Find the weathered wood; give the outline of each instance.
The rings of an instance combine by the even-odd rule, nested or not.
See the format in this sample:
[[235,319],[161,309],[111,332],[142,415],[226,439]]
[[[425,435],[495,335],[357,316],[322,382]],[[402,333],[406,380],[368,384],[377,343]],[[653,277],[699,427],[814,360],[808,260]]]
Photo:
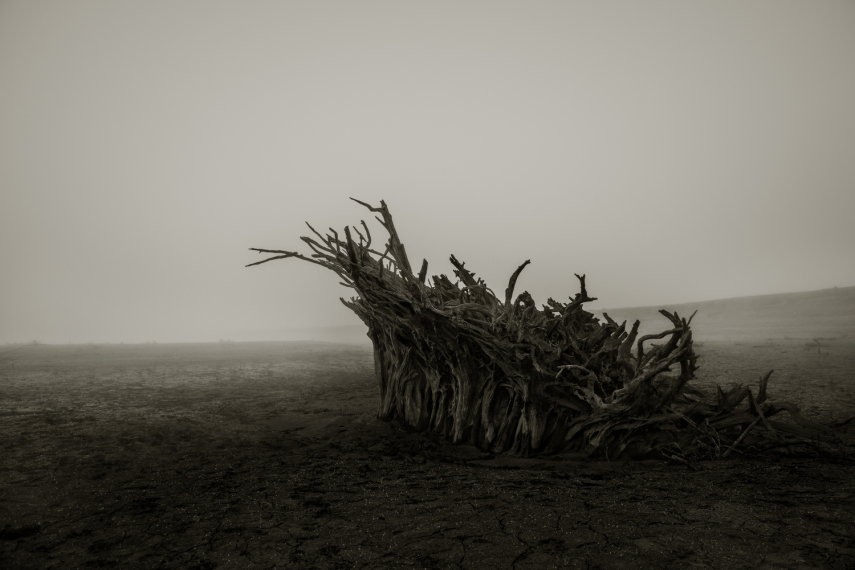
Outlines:
[[[374,214],[389,236],[383,252],[371,248],[372,237],[363,220],[364,234],[354,226],[355,240],[348,226],[342,240],[334,230],[324,237],[309,226],[317,239],[302,237],[313,251],[311,257],[283,250],[251,249],[275,255],[250,266],[292,257],[323,266],[337,274],[344,286],[355,289],[356,297],[341,301],[365,322],[374,348],[375,371],[379,388],[379,418],[399,421],[415,430],[437,432],[455,442],[473,444],[484,450],[529,455],[570,451],[611,458],[672,457],[687,458],[721,453],[721,441],[730,442],[724,456],[736,450],[760,421],[780,441],[781,433],[817,441],[834,441],[825,427],[800,417],[794,405],[767,403],[766,387],[771,372],[762,378],[756,400],[750,389],[740,386],[712,397],[685,388],[697,369],[697,356],[693,350],[691,320],[662,310],[672,327],[658,334],[638,338],[638,320],[629,332],[606,315],[604,324],[582,307],[594,299],[588,295],[584,275],[578,276],[580,290],[567,304],[551,299],[539,310],[527,291],[512,299],[518,277],[530,261],[523,262],[511,276],[503,300],[452,255],[456,283],[443,274],[427,280],[427,259],[415,275],[385,202],[376,207],[354,199]],[[786,409],[798,425],[784,428],[766,418]],[[666,338],[665,343],[645,351],[644,342]]]

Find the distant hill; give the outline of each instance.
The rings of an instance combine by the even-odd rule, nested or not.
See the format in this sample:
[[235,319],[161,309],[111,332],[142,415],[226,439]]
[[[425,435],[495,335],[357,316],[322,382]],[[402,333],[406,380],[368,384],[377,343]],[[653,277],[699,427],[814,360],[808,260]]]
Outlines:
[[757,340],[788,337],[795,338],[827,338],[847,336],[855,340],[855,287],[845,287],[806,292],[764,295],[671,305],[597,310],[592,312],[598,316],[606,313],[617,322],[627,321],[628,330],[636,319],[641,320],[641,334],[660,332],[669,329],[669,322],[657,311],[664,309],[687,317],[698,310],[692,322],[695,340]]
[[[600,318],[604,312],[619,323],[626,320],[628,330],[636,319],[641,321],[640,334],[658,333],[668,329],[670,324],[658,311],[663,308],[686,317],[698,311],[692,322],[695,340],[760,340],[785,337],[810,339],[848,336],[855,341],[855,286],[806,292],[754,296],[672,305],[596,310],[591,311]],[[370,346],[366,325],[359,324],[333,327],[285,328],[244,332],[226,337],[236,341],[319,341]]]

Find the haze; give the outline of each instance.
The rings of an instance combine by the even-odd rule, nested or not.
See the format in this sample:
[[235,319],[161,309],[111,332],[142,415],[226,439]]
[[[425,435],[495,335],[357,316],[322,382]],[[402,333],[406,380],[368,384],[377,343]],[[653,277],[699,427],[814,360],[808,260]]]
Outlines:
[[521,261],[533,260],[518,282],[540,302],[577,293],[574,273],[585,274],[597,307],[643,306],[855,285],[855,2],[749,2],[161,2],[1,2],[0,24],[0,342],[157,342],[258,338],[278,329],[359,324],[337,298],[350,295],[331,272],[293,259],[245,269],[258,258],[248,247],[306,250],[300,240],[308,220],[320,230],[373,219],[348,196],[372,202],[386,199],[414,265],[428,258],[430,274],[449,273],[452,252],[498,292]]

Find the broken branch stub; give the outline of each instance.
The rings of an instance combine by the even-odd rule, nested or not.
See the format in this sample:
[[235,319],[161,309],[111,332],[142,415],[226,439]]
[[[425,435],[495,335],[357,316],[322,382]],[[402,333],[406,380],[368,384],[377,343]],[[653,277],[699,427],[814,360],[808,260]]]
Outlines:
[[[528,455],[571,452],[611,458],[676,457],[688,458],[721,452],[721,441],[730,441],[725,456],[746,440],[750,429],[762,422],[780,441],[781,433],[811,438],[832,437],[798,415],[799,424],[785,429],[766,419],[784,408],[797,416],[794,405],[766,403],[767,374],[749,410],[738,407],[750,390],[745,388],[715,397],[699,397],[700,390],[684,390],[697,368],[689,320],[661,310],[672,326],[662,334],[641,336],[633,354],[639,323],[634,323],[630,332],[607,317],[605,325],[582,307],[591,300],[586,289],[585,276],[577,276],[581,290],[566,304],[551,299],[540,311],[527,291],[512,299],[517,279],[529,260],[512,273],[503,300],[452,255],[456,283],[443,274],[427,279],[427,260],[415,275],[386,204],[378,207],[353,199],[374,214],[389,236],[383,253],[370,248],[371,235],[364,220],[356,242],[346,227],[343,242],[335,231],[324,237],[310,227],[318,240],[303,238],[314,251],[311,257],[283,250],[252,249],[275,256],[250,265],[292,257],[327,267],[357,294],[345,303],[366,324],[374,350],[375,372],[380,389],[379,418],[398,421],[416,430],[437,432],[456,442],[473,444],[484,450]],[[645,352],[643,342],[667,337],[666,342]],[[735,428],[742,435],[727,436]]]

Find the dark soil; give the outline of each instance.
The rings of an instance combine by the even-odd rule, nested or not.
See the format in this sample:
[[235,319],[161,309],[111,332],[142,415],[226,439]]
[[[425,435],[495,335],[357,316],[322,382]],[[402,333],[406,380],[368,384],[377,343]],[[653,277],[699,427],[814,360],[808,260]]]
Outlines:
[[[569,456],[534,459],[492,456],[375,420],[376,391],[370,350],[306,343],[225,343],[216,345],[30,346],[7,356],[0,369],[0,567],[5,568],[477,568],[855,568],[855,462],[798,448],[691,465],[655,461],[631,463],[591,462]],[[833,421],[855,414],[855,344],[839,342],[809,349],[807,341],[773,341],[752,344],[704,343],[700,383],[756,382],[757,373],[779,367],[768,388],[773,399],[801,400],[803,412],[814,420]]]

